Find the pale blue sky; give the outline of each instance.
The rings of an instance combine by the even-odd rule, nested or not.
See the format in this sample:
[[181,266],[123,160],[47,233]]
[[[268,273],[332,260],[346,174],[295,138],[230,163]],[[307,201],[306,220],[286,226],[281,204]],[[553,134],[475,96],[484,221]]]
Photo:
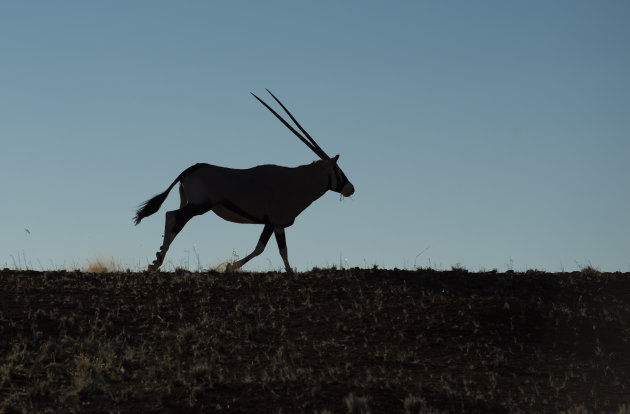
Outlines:
[[[303,213],[287,231],[290,261],[300,270],[331,265],[398,267],[431,266],[444,269],[458,263],[472,270],[496,268],[570,270],[590,264],[603,270],[630,271],[630,24],[629,1],[454,2],[290,2],[37,1],[0,3],[0,187],[2,191],[0,267],[27,262],[33,268],[83,267],[99,255],[135,270],[150,262],[161,243],[164,213],[179,203],[175,190],[160,211],[134,228],[131,219],[138,204],[166,188],[183,169],[198,162],[243,168],[265,163],[294,166],[311,162],[316,157],[248,93],[264,96],[268,87],[282,100],[329,154],[341,154],[340,164],[356,188],[356,195],[340,202],[337,193],[326,194]],[[195,250],[205,268],[229,259],[234,251],[242,257],[254,248],[262,226],[228,224],[211,213],[192,220],[177,238],[166,259],[171,266],[196,265]],[[281,269],[282,263],[273,239],[264,254],[244,267],[249,270]]]

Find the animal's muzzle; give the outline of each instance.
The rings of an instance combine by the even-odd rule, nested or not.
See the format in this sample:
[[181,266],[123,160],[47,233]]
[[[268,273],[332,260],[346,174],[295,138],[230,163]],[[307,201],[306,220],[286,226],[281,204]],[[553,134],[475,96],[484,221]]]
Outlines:
[[355,191],[354,186],[350,183],[346,183],[348,184],[345,184],[341,191],[341,193],[344,197],[348,197],[352,195]]

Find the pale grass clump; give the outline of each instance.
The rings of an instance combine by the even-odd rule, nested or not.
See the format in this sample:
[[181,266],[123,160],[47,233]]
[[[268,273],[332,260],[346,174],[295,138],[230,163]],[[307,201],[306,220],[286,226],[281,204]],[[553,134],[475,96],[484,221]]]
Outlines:
[[[590,414],[594,413],[582,405],[571,406],[568,410],[560,412],[562,414]],[[611,414],[630,414],[630,405],[626,404],[623,404],[618,407],[617,411],[612,411]]]
[[348,414],[371,414],[372,412],[369,406],[370,399],[367,397],[355,397],[351,392],[348,396],[344,397],[344,401],[348,409]]
[[565,411],[562,411],[561,414],[590,414],[591,412],[586,408],[582,405],[577,405],[571,407]]
[[630,414],[630,403],[626,404],[623,404],[617,408],[619,409],[613,414]]
[[425,399],[410,395],[404,399],[405,412],[408,414],[445,414],[449,411],[442,411],[428,405]]
[[80,396],[86,397],[90,395],[95,395],[102,394],[105,383],[99,371],[98,364],[85,355],[78,355],[75,359],[75,368],[73,378],[74,388],[73,392]]
[[119,270],[117,265],[112,258],[108,261],[102,258],[98,257],[88,262],[88,267],[84,270],[89,273],[108,273],[115,272]]

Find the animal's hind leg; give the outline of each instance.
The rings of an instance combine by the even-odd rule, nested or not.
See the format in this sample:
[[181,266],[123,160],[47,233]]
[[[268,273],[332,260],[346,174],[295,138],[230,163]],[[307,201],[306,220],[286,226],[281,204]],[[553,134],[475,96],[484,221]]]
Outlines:
[[180,209],[181,209],[186,206],[186,205],[188,202],[186,194],[182,183],[180,181],[179,185],[180,205]]
[[156,252],[156,259],[148,267],[149,271],[157,270],[162,264],[170,245],[176,236],[190,219],[196,215],[201,214],[199,209],[195,209],[192,205],[187,205],[177,210],[167,212],[165,218],[165,227],[163,239],[163,243],[158,252]]
[[279,250],[284,263],[286,272],[289,273],[294,273],[289,263],[288,259],[288,255],[285,234],[283,227],[275,227],[274,231]]
[[236,262],[231,266],[228,267],[228,270],[233,271],[237,270],[254,257],[260,255],[264,250],[266,245],[274,230],[274,226],[270,224],[265,224],[265,226],[254,251],[250,254],[244,258]]

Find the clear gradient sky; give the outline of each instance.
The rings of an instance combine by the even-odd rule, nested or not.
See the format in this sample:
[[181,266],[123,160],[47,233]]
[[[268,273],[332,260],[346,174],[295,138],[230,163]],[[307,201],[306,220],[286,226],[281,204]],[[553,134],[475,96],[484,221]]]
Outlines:
[[[356,188],[355,196],[340,202],[337,193],[328,193],[306,210],[287,231],[290,261],[300,270],[332,265],[413,268],[418,265],[446,269],[458,264],[469,269],[572,270],[588,264],[605,271],[630,270],[630,1],[584,1],[507,2],[263,1],[252,2],[177,1],[41,1],[0,3],[0,170],[1,206],[0,267],[63,268],[84,267],[98,256],[135,270],[145,267],[160,246],[165,212],[179,205],[175,190],[160,211],[134,228],[132,218],[137,204],[164,190],[183,169],[198,162],[241,168],[267,163],[295,166],[315,160],[313,154],[248,93],[266,96],[265,87],[276,93],[329,154],[341,154],[339,163]],[[253,250],[263,226],[229,224],[211,213],[192,220],[173,243],[166,264],[197,268],[197,253],[202,267],[212,267],[238,254],[241,258]],[[264,254],[245,265],[245,270],[281,270],[282,262],[273,239]]]

